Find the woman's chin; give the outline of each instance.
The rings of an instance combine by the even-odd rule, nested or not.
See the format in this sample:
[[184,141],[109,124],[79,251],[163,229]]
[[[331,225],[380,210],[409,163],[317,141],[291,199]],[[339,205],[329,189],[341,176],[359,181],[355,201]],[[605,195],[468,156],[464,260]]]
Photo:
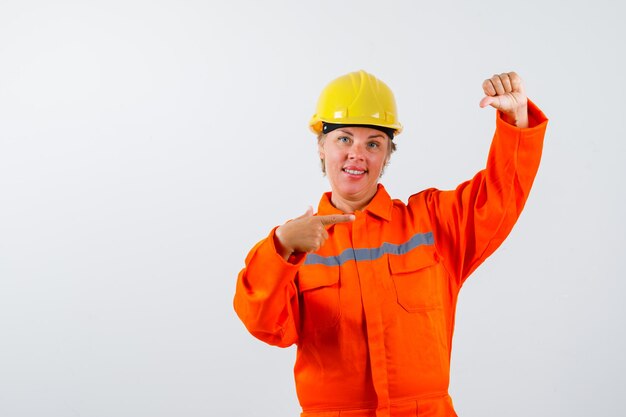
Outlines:
[[366,198],[371,198],[376,192],[377,188],[377,184],[369,185],[357,184],[351,183],[345,184],[336,184],[333,186],[331,185],[333,193],[338,197],[344,200],[348,201],[352,201],[361,199]]

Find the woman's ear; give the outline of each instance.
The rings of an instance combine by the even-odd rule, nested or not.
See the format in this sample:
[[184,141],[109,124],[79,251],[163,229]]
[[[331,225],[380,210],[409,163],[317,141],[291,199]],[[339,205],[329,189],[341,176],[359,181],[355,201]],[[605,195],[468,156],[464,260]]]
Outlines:
[[325,136],[321,134],[318,138],[318,154],[320,161],[321,165],[321,169],[324,176],[326,175],[325,162],[325,154],[324,150]]
[[318,139],[318,144],[317,142],[318,148],[318,152],[319,158],[323,160],[325,156],[324,152],[324,148],[325,138],[321,137],[319,138]]

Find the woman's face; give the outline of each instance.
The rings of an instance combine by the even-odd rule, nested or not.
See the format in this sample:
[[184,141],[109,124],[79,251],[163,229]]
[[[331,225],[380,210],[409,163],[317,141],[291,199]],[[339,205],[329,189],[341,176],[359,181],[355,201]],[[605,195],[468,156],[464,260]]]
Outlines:
[[347,203],[352,209],[362,209],[376,193],[378,180],[387,161],[388,153],[389,139],[386,134],[373,128],[352,126],[339,128],[328,133],[324,141],[319,144],[320,158],[324,161],[326,173],[333,191],[333,203],[340,209],[346,208],[338,206]]

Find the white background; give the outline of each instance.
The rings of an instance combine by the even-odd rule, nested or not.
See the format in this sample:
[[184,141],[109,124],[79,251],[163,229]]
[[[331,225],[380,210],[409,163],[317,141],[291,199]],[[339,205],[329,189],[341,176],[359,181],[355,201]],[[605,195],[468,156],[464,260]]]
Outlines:
[[626,381],[624,303],[625,196],[624,10],[618,1],[497,1],[467,2],[369,1],[21,1],[0,0],[0,416],[264,416],[291,417],[299,414],[291,373],[296,350],[269,347],[248,335],[232,309],[235,281],[248,249],[274,226],[304,212],[329,187],[319,171],[314,138],[306,126],[320,91],[332,78],[362,68],[384,80],[395,91],[404,132],[397,139],[398,149],[382,181],[392,196],[403,199],[425,187],[451,188],[483,167],[494,126],[494,109],[480,109],[481,82],[496,72],[515,70],[525,79],[528,94],[550,118],[542,164],[525,212],[503,247],[468,280],[461,294],[454,342],[451,393],[460,416],[622,416]]

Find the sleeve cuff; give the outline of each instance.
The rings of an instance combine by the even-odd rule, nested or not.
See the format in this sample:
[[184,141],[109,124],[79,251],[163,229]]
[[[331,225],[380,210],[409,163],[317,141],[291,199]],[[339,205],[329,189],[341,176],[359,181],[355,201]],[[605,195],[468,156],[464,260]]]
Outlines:
[[263,244],[258,249],[263,259],[271,259],[273,264],[276,262],[278,267],[285,268],[289,270],[294,269],[298,269],[303,264],[306,257],[305,254],[290,255],[289,260],[285,260],[281,254],[278,251],[275,245],[275,234],[277,227],[274,227],[271,231]]
[[256,291],[263,292],[272,292],[281,287],[294,280],[297,273],[300,267],[304,262],[305,256],[296,257],[295,262],[288,262],[278,253],[274,244],[274,239],[275,227],[270,233],[268,237],[260,242],[251,253],[249,258],[246,263],[248,281],[251,281],[247,284]]
[[522,137],[534,137],[536,136],[543,137],[547,126],[548,119],[543,112],[539,109],[535,103],[528,99],[528,109],[529,127],[525,128],[520,128],[506,122],[502,119],[502,115],[500,111],[497,112],[496,125],[499,130],[507,131],[509,133],[514,136],[520,135]]

